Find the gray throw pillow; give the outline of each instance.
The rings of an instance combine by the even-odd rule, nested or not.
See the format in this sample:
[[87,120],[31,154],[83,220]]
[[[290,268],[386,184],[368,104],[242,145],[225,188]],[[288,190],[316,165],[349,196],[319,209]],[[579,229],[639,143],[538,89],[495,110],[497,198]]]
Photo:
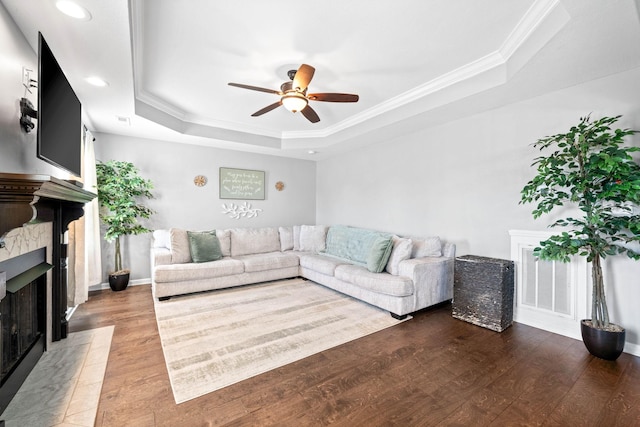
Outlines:
[[371,246],[367,258],[367,269],[374,273],[381,273],[385,268],[393,248],[393,241],[391,235],[385,236],[381,235],[375,239],[375,240]]
[[215,230],[213,231],[199,232],[187,231],[191,256],[193,262],[198,263],[218,260],[222,258],[222,254],[219,240],[218,239]]

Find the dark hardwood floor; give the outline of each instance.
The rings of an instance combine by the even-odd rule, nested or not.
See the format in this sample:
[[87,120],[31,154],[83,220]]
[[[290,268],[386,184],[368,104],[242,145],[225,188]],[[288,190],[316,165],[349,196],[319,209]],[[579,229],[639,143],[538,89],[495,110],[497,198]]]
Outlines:
[[174,402],[157,330],[150,286],[133,286],[122,292],[102,291],[92,292],[88,302],[79,307],[70,322],[70,332],[115,324],[115,329],[96,421],[96,426],[299,426],[483,426],[640,426],[640,358],[624,353],[615,363],[591,357],[581,342],[516,323],[501,334],[451,318],[450,304],[418,313],[412,320],[179,405]]

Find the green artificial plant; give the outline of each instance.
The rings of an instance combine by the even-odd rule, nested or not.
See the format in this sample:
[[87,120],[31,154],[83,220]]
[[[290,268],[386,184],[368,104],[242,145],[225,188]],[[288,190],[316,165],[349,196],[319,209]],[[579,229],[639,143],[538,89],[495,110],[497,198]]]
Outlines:
[[137,168],[131,162],[111,160],[107,162],[100,162],[96,163],[97,173],[97,185],[98,199],[100,207],[100,219],[106,225],[105,240],[110,242],[115,241],[115,270],[114,275],[125,272],[122,267],[122,260],[120,246],[120,236],[135,235],[152,231],[138,223],[139,218],[149,218],[153,211],[139,202],[140,198],[153,198],[153,194],[149,191],[153,188],[151,181],[141,177]]
[[537,167],[537,175],[525,185],[521,192],[521,203],[537,203],[536,208],[532,211],[534,219],[550,212],[556,207],[570,204],[577,205],[582,216],[561,218],[552,223],[550,227],[568,227],[568,229],[543,241],[534,250],[534,255],[545,260],[557,260],[566,262],[574,255],[585,256],[592,267],[592,311],[591,326],[601,329],[611,329],[605,294],[601,260],[609,256],[626,253],[628,257],[636,260],[640,259],[638,244],[640,240],[640,215],[637,211],[640,201],[640,164],[633,157],[634,152],[640,151],[638,147],[623,146],[624,138],[639,132],[631,129],[610,129],[621,116],[603,118],[593,121],[588,117],[583,118],[567,132],[543,138],[534,143],[534,147],[548,151],[548,155],[535,158],[532,166]]

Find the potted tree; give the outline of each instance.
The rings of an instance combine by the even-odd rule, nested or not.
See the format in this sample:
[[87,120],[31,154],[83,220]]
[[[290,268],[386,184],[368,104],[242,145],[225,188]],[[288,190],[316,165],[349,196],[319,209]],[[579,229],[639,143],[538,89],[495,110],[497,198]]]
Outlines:
[[568,228],[542,242],[534,250],[534,254],[541,259],[568,262],[571,256],[584,256],[591,265],[592,281],[592,318],[580,321],[583,340],[590,353],[603,359],[614,360],[623,352],[626,331],[621,326],[611,323],[606,302],[601,260],[609,256],[624,254],[635,260],[640,259],[640,214],[637,209],[640,204],[640,165],[632,156],[633,152],[640,151],[638,147],[623,146],[624,138],[639,131],[628,129],[610,129],[621,116],[603,118],[593,121],[588,116],[583,118],[566,133],[545,137],[534,143],[534,147],[551,152],[545,156],[537,157],[531,165],[537,168],[537,175],[525,185],[521,192],[521,203],[537,203],[532,213],[534,218],[550,212],[556,207],[572,205],[580,209],[581,215],[559,218],[549,226]]
[[131,162],[111,160],[107,162],[100,162],[96,163],[97,173],[97,185],[98,199],[100,207],[100,219],[106,225],[105,240],[110,242],[115,241],[115,271],[109,273],[109,283],[112,290],[119,291],[126,289],[129,281],[130,269],[123,269],[120,242],[120,236],[141,234],[151,231],[137,222],[139,218],[149,218],[153,211],[139,202],[139,198],[153,198],[150,191],[153,187],[151,181],[141,177],[136,167]]

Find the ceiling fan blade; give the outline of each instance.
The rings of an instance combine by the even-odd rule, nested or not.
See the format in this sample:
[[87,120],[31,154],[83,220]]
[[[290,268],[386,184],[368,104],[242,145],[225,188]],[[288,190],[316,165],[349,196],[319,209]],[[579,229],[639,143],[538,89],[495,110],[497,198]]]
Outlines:
[[319,122],[321,120],[320,119],[316,112],[308,105],[303,109],[302,108],[301,112],[310,122],[315,123]]
[[307,95],[308,99],[316,101],[335,102],[358,102],[359,96],[355,94],[333,93],[316,93]]
[[252,114],[252,117],[256,117],[266,113],[282,105],[281,101],[279,101],[267,106],[256,112]]
[[297,89],[302,92],[304,92],[308,86],[315,72],[315,68],[311,66],[306,64],[302,64],[297,71],[293,79],[293,89]]
[[258,91],[274,94],[282,95],[283,94],[279,91],[278,91],[271,89],[254,86],[244,84],[234,83],[228,83],[228,85],[241,88]]

